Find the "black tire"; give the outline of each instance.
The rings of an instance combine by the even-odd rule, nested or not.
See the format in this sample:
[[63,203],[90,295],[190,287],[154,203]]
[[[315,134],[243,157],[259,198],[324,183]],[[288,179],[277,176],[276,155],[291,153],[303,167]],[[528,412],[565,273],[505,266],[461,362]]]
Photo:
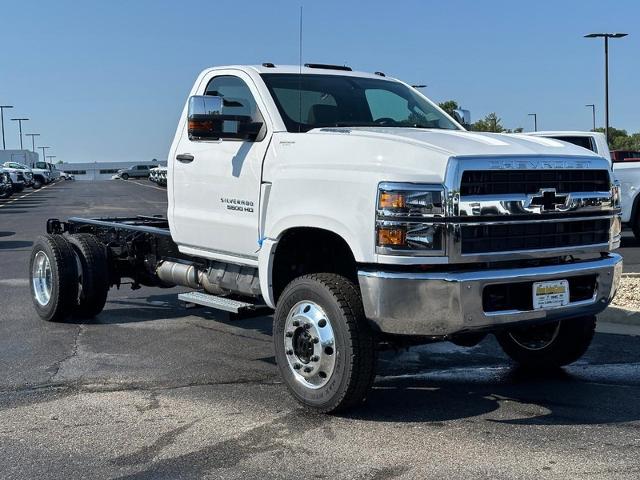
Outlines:
[[43,186],[43,184],[41,180],[36,178],[35,177],[32,186],[32,187],[34,190],[39,189]]
[[0,193],[0,199],[5,199],[10,198],[13,192],[12,193],[12,188],[6,188],[5,190],[1,190]]
[[[78,296],[78,279],[76,259],[72,248],[68,241],[61,235],[43,235],[38,237],[34,243],[30,261],[30,286],[33,302],[37,313],[44,320],[54,322],[62,322],[70,316],[76,304]],[[37,297],[34,279],[34,264],[43,257],[39,254],[44,254],[50,268],[50,295],[48,301],[41,295]]]
[[129,176],[127,173],[123,173],[121,176],[121,179],[126,180],[128,180]]
[[109,288],[108,263],[106,249],[93,234],[79,233],[67,237],[80,262],[81,270],[79,274],[79,289],[78,300],[73,313],[77,318],[89,319],[94,317],[102,311],[106,302]]
[[[315,411],[326,413],[343,411],[360,403],[364,400],[374,380],[376,359],[374,337],[366,320],[359,291],[353,282],[339,275],[326,273],[303,275],[292,281],[285,289],[279,299],[274,316],[273,334],[276,360],[285,383],[294,398],[307,407]],[[307,386],[296,379],[296,374],[289,363],[293,350],[286,350],[285,328],[290,312],[302,302],[313,302],[325,312],[335,340],[329,355],[335,355],[333,369],[325,384],[314,389]],[[327,353],[327,348],[321,345],[320,349]],[[310,330],[300,327],[303,333]]]
[[[596,316],[586,316],[577,318],[559,321],[540,326],[519,328],[504,332],[496,336],[498,341],[506,354],[517,363],[528,369],[544,370],[557,368],[574,362],[585,354],[595,334]],[[540,344],[536,346],[536,338]],[[543,335],[549,336],[548,341]]]

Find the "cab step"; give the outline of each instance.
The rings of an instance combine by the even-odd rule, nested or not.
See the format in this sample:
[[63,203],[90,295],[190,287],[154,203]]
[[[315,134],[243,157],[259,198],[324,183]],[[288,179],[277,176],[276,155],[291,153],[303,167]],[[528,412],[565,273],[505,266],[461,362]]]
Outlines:
[[268,309],[268,306],[264,304],[256,304],[232,299],[225,297],[217,296],[201,292],[195,292],[182,293],[178,294],[178,299],[184,302],[187,307],[198,305],[204,306],[232,313],[239,314]]

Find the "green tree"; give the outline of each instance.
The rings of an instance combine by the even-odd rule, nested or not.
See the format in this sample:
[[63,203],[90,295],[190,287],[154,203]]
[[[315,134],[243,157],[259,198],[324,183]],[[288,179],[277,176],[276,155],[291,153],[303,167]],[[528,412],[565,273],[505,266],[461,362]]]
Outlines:
[[[623,129],[618,129],[610,126],[609,131],[609,146],[611,150],[640,150],[640,133],[636,133],[629,135],[627,131]],[[593,131],[604,133],[604,128],[597,128]]]
[[479,120],[472,124],[471,130],[475,131],[501,133],[507,131],[504,127],[501,122],[501,117],[500,119],[494,111],[482,119]]
[[440,108],[444,110],[445,112],[451,116],[454,116],[454,111],[459,108],[459,105],[457,101],[453,100],[447,100],[449,101],[442,102],[438,104]]

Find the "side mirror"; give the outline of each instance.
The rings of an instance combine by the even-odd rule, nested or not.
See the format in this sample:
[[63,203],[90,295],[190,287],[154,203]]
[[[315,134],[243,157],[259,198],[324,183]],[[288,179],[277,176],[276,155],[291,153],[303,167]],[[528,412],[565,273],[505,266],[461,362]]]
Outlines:
[[471,125],[471,122],[470,111],[465,109],[462,109],[458,108],[460,109],[455,109],[453,113],[453,116],[455,120],[466,128]]
[[188,134],[190,140],[209,140],[228,139],[255,140],[259,133],[262,126],[262,122],[253,122],[250,115],[235,115],[225,114],[223,97],[216,96],[191,96],[188,102]]

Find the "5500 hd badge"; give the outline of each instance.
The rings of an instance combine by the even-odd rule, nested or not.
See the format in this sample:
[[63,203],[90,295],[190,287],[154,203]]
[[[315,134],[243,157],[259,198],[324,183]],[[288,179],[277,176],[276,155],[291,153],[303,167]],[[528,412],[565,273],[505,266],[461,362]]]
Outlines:
[[221,200],[222,203],[225,204],[227,209],[230,210],[242,212],[253,213],[254,211],[254,203],[253,201],[231,198],[222,197]]

